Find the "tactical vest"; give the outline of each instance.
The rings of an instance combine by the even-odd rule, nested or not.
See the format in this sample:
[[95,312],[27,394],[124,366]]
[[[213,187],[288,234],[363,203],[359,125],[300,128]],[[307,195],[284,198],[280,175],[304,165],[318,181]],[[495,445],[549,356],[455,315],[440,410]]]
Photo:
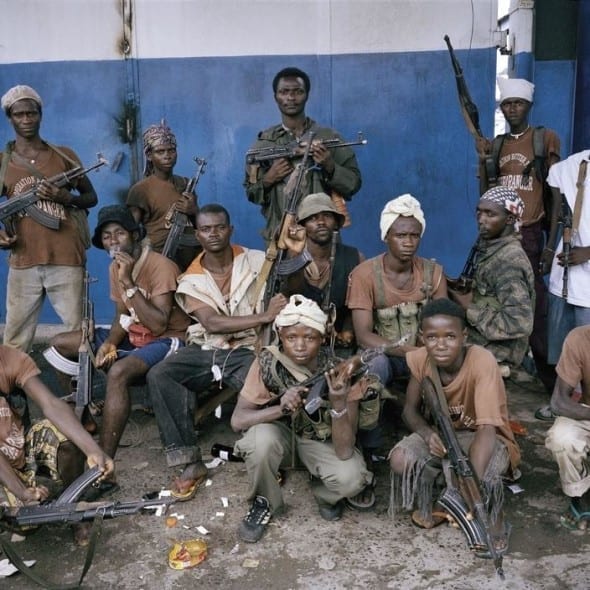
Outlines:
[[419,325],[419,314],[421,307],[432,299],[433,287],[433,278],[435,266],[434,260],[424,259],[424,269],[423,284],[421,288],[424,298],[417,302],[408,302],[386,307],[385,286],[381,256],[372,260],[375,279],[376,292],[375,303],[377,309],[374,312],[374,324],[377,334],[391,342],[396,342],[405,337],[409,338],[408,345],[415,346],[416,344]]

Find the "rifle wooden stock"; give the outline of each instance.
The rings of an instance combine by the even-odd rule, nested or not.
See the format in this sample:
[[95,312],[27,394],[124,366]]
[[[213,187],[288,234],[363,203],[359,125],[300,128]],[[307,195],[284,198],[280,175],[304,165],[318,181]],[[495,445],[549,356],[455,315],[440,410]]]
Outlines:
[[439,396],[444,396],[444,391],[429,378],[425,377],[420,385],[423,398],[430,410],[443,444],[447,450],[447,456],[458,483],[458,489],[467,507],[466,519],[475,519],[480,523],[487,549],[499,576],[503,579],[502,556],[498,554],[491,535],[488,515],[485,504],[483,499],[484,495],[481,484],[470,460],[461,447],[450,419],[447,408],[443,409]]
[[[464,76],[463,71],[452,46],[449,36],[445,34],[444,39],[449,52],[454,73],[461,112],[468,130],[471,135],[475,138],[484,138],[479,121],[479,111],[470,94]],[[497,177],[496,164],[489,155],[485,161],[485,169],[488,185],[491,187],[497,185]]]
[[[187,215],[179,211],[174,211],[172,222],[163,248],[161,254],[174,261],[177,250],[180,245],[189,246],[197,246],[198,242],[193,235],[191,240],[185,233],[185,229],[188,225],[192,225]],[[189,180],[185,189],[184,193],[192,194],[195,189],[202,174],[204,174],[207,160],[195,156],[193,159],[197,165],[197,170],[194,176]]]
[[[289,228],[296,225],[298,207],[303,197],[301,190],[303,179],[308,169],[308,165],[314,133],[311,131],[305,151],[301,160],[297,165],[288,182],[285,190],[287,194],[287,207],[283,214],[279,228],[267,249],[265,262],[257,280],[256,294],[255,301],[257,301],[260,291],[265,283],[263,306],[267,310],[272,297],[281,291],[283,277],[287,275],[302,269],[311,261],[311,257],[305,249],[295,258],[287,259]],[[269,345],[272,338],[272,329],[271,324],[264,325],[260,332],[259,345]]]
[[[52,215],[47,213],[35,205],[40,199],[37,195],[37,184],[23,194],[9,198],[8,200],[0,205],[0,221],[6,225],[8,219],[18,213],[25,211],[35,221],[48,228],[56,230],[60,228],[60,220]],[[84,176],[89,172],[102,166],[108,162],[99,155],[98,160],[95,164],[87,168],[79,166],[45,179],[42,179],[60,188],[65,187],[73,181]],[[15,228],[10,228],[11,232]]]

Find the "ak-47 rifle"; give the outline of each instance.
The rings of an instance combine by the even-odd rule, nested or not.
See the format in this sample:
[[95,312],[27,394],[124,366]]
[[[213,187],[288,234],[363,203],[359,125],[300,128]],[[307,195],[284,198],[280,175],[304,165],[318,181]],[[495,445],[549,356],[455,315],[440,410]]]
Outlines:
[[[312,140],[312,136],[308,136],[298,141],[295,141],[285,145],[274,147],[254,148],[249,150],[246,154],[246,165],[258,164],[264,166],[269,166],[274,160],[282,158],[292,159],[300,157],[305,151]],[[329,149],[333,149],[347,146],[366,145],[367,141],[362,134],[359,130],[357,140],[347,141],[337,138],[332,138],[320,140],[315,140],[315,144],[320,144]]]
[[562,286],[562,298],[567,300],[568,294],[569,270],[569,257],[572,245],[572,226],[573,222],[571,209],[566,198],[562,194],[562,212],[561,216],[562,228],[562,251],[563,255],[562,260],[563,267]]
[[[335,368],[336,373],[342,377],[347,376],[351,379],[357,379],[367,373],[368,364],[372,359],[381,354],[391,355],[395,349],[406,344],[410,339],[406,336],[394,343],[388,344],[373,348],[363,350],[360,354],[354,356],[339,363]],[[322,405],[323,401],[328,398],[328,388],[324,373],[322,372],[311,377],[299,385],[309,388],[306,395],[304,409],[310,415],[314,414]]]
[[94,305],[90,297],[90,283],[94,282],[98,279],[91,278],[87,270],[84,277],[84,282],[83,315],[81,327],[81,340],[78,352],[78,372],[75,378],[75,388],[71,394],[63,398],[64,401],[74,401],[74,411],[81,421],[85,408],[92,402],[93,373],[93,367],[95,364],[95,358],[92,346],[94,338]]
[[[185,229],[190,223],[187,215],[179,211],[173,211],[173,217],[168,235],[161,253],[170,259],[174,260],[178,246],[184,246],[193,247],[198,245],[198,242],[192,233],[190,234],[185,233]],[[197,165],[197,170],[194,176],[188,182],[183,194],[192,194],[202,174],[204,174],[207,162],[204,158],[195,157],[193,158]]]
[[477,266],[478,259],[480,251],[479,246],[479,240],[477,240],[472,247],[464,266],[460,276],[458,278],[454,279],[447,277],[447,284],[451,289],[460,293],[467,293],[471,291],[473,279]]
[[[0,204],[0,221],[13,233],[14,227],[8,227],[6,220],[18,213],[25,211],[33,219],[37,222],[46,227],[55,230],[59,229],[60,223],[59,219],[47,213],[35,205],[40,198],[37,194],[37,184],[23,194],[9,198],[6,202]],[[105,165],[107,162],[99,153],[97,162],[93,165],[87,168],[79,166],[58,174],[49,178],[40,180],[39,183],[44,180],[60,188],[64,187],[93,170]]]
[[[257,279],[256,294],[254,301],[257,301],[262,285],[266,284],[263,301],[263,309],[267,309],[272,297],[281,291],[285,277],[299,271],[312,261],[312,258],[305,248],[295,257],[287,259],[286,256],[288,249],[290,227],[297,227],[297,210],[303,197],[301,188],[304,177],[308,170],[310,155],[314,133],[311,131],[303,156],[293,172],[285,189],[287,197],[287,206],[275,235],[271,240],[265,254],[265,262]],[[268,324],[261,329],[259,344],[264,345],[270,344],[272,337],[272,326]]]
[[[468,129],[471,134],[474,138],[484,138],[479,122],[479,112],[477,107],[470,96],[461,66],[454,52],[449,36],[445,34],[444,38],[451,58],[452,66],[454,71],[458,95],[461,111]],[[485,161],[485,166],[488,184],[489,187],[496,186],[497,182],[497,175],[496,166],[491,157],[487,157]]]
[[[502,564],[503,559],[496,549],[490,531],[489,519],[484,499],[485,493],[470,460],[464,452],[459,443],[448,412],[442,386],[438,387],[430,378],[425,377],[420,385],[423,398],[430,410],[443,444],[447,450],[448,460],[457,480],[458,488],[453,487],[447,481],[447,487],[438,499],[438,503],[450,513],[466,535],[470,549],[477,552],[481,556],[492,558],[497,573],[500,578],[504,579]],[[441,397],[445,400],[443,409]],[[481,553],[487,550],[487,554]]]
[[94,520],[98,516],[105,518],[114,518],[120,516],[135,514],[147,510],[154,510],[162,506],[166,507],[175,501],[172,496],[129,502],[100,501],[94,502],[88,502],[78,501],[82,493],[100,477],[101,471],[96,467],[87,471],[77,479],[54,501],[37,505],[29,505],[16,508],[0,508],[0,520],[10,527],[36,526],[44,524],[57,523],[74,523]]

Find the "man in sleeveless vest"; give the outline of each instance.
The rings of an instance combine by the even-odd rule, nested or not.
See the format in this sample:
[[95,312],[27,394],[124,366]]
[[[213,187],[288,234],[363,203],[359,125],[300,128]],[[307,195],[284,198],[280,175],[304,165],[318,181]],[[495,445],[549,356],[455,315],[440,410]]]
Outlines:
[[80,177],[72,186],[58,187],[46,179],[81,165],[79,158],[71,149],[63,146],[53,146],[42,139],[39,133],[42,116],[42,100],[36,91],[29,86],[19,85],[8,90],[1,100],[1,105],[15,132],[15,141],[10,141],[2,154],[0,193],[10,199],[26,192],[37,185],[38,202],[33,206],[58,219],[59,229],[51,229],[39,223],[27,214],[15,216],[0,232],[0,248],[10,250],[6,303],[6,323],[3,344],[28,352],[32,346],[39,315],[46,296],[68,331],[78,329],[81,323],[86,251],[90,244],[86,210],[96,205],[97,196],[87,176]]
[[198,401],[197,394],[214,386],[228,386],[237,391],[241,389],[249,369],[255,357],[254,351],[258,328],[271,322],[287,302],[285,295],[277,294],[270,301],[267,310],[261,311],[261,297],[256,298],[257,279],[264,261],[264,252],[229,243],[233,232],[229,212],[219,204],[207,204],[197,214],[197,237],[204,251],[197,256],[179,279],[175,297],[178,304],[195,322],[189,326],[186,334],[187,346],[151,369],[147,377],[151,397],[168,466],[183,468],[182,474],[173,481],[173,493],[181,500],[191,499],[208,473],[203,462],[194,427],[194,412]]
[[161,253],[166,241],[174,215],[177,211],[186,215],[188,220],[182,239],[187,245],[180,244],[174,257],[174,261],[183,272],[201,249],[194,235],[194,229],[196,224],[197,198],[194,193],[185,193],[190,179],[173,174],[177,159],[177,144],[175,135],[164,122],[147,128],[143,135],[144,152],[146,160],[144,178],[130,188],[127,199],[127,204],[137,222],[143,224],[152,248],[156,252]]
[[[439,433],[425,413],[421,388],[422,381],[427,377],[436,383],[434,372],[438,374],[442,391],[448,407],[448,414],[460,446],[469,458],[485,492],[483,499],[489,515],[491,537],[497,552],[502,555],[507,549],[510,527],[503,520],[503,476],[515,477],[520,460],[520,452],[509,424],[505,387],[493,355],[480,346],[466,344],[465,314],[461,307],[446,299],[439,299],[423,306],[420,324],[421,333],[425,346],[406,354],[411,373],[402,417],[412,433],[394,446],[389,456],[390,466],[394,475],[391,503],[391,512],[402,506],[406,510],[416,509],[411,516],[413,523],[422,528],[431,528],[445,521],[445,515],[436,504],[436,487],[445,485],[440,480],[447,451]],[[446,481],[447,487],[457,485]]]
[[512,369],[520,367],[529,347],[529,337],[533,327],[535,296],[533,271],[521,244],[521,238],[518,230],[524,205],[515,190],[505,187],[494,187],[482,195],[477,206],[477,221],[479,229],[479,253],[471,291],[466,293],[449,290],[450,297],[465,309],[469,341],[483,346],[492,352],[498,363],[504,365],[504,376],[508,376]]
[[[334,369],[335,361],[322,346],[325,335],[327,316],[316,303],[299,295],[292,295],[288,304],[276,317],[275,326],[279,331],[280,346],[265,346],[250,368],[231,420],[232,428],[244,435],[235,445],[235,452],[244,458],[249,476],[249,499],[253,501],[251,508],[239,527],[238,535],[244,542],[256,542],[260,539],[271,516],[281,514],[285,508],[284,499],[277,476],[281,467],[293,466],[297,458],[313,476],[312,490],[318,504],[321,517],[332,522],[341,517],[345,498],[356,497],[374,478],[368,470],[361,454],[355,447],[356,432],[360,414],[359,405],[364,393],[361,381],[351,386],[350,374],[345,371],[341,374]],[[301,384],[311,376],[325,374],[329,392],[327,401],[310,416],[303,408],[308,389]]]
[[334,330],[334,344],[337,356],[348,356],[353,352],[355,347],[351,313],[345,303],[349,274],[364,258],[357,248],[345,245],[340,241],[338,232],[343,225],[345,217],[338,210],[328,195],[323,192],[306,196],[298,209],[298,223],[306,228],[306,248],[312,258],[312,262],[301,271],[291,276],[287,288],[290,293],[299,293],[315,301],[326,313],[335,313]]
[[[320,143],[321,139],[343,139],[336,131],[319,125],[305,114],[305,107],[310,91],[310,80],[308,74],[297,68],[289,67],[277,72],[272,83],[275,101],[281,114],[281,123],[260,132],[252,149],[279,147],[305,140],[305,136],[311,132],[315,133],[311,153],[315,166],[305,176],[302,195],[324,192],[340,201],[350,199],[361,187],[361,175],[355,155],[352,149],[348,146],[330,149]],[[266,220],[266,227],[262,234],[267,242],[279,226],[287,205],[285,193],[285,188],[297,162],[286,158],[272,160],[271,165],[247,164],[244,186],[249,201],[261,206],[262,213]]]
[[559,199],[552,195],[545,181],[550,167],[560,159],[560,139],[553,130],[541,127],[531,127],[528,118],[533,103],[534,85],[526,80],[498,78],[498,85],[500,89],[500,107],[509,127],[509,132],[496,138],[491,142],[484,139],[476,142],[480,159],[480,194],[493,187],[486,173],[486,160],[496,169],[497,185],[515,189],[524,204],[521,231],[523,248],[529,258],[535,278],[535,289],[536,297],[534,325],[530,338],[530,343],[538,374],[548,391],[552,391],[555,375],[554,370],[547,364],[547,315],[548,311],[547,288],[542,276],[550,270],[551,254],[548,247],[543,250],[545,243],[544,228],[554,229],[557,224],[557,216],[560,209]]
[[440,265],[416,255],[425,227],[425,218],[419,202],[411,195],[405,194],[387,203],[381,214],[380,226],[382,239],[388,246],[387,252],[362,263],[353,270],[349,278],[347,305],[351,310],[355,335],[360,348],[374,348],[390,345],[404,339],[403,343],[394,350],[390,356],[381,355],[370,362],[370,370],[377,375],[384,385],[389,385],[394,378],[408,376],[408,369],[404,358],[406,352],[420,346],[418,335],[418,314],[423,304],[433,298],[446,297],[447,293],[446,279]]

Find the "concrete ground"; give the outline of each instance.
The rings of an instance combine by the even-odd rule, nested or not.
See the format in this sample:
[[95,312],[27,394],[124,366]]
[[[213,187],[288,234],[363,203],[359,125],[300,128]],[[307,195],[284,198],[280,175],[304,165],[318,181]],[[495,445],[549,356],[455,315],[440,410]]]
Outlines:
[[[286,516],[271,521],[262,540],[256,544],[239,543],[235,532],[249,505],[244,498],[248,478],[243,463],[225,463],[210,471],[210,485],[201,488],[193,501],[174,505],[170,511],[183,516],[174,528],[166,528],[165,518],[147,514],[105,521],[94,560],[83,586],[88,589],[159,590],[204,589],[353,589],[360,588],[484,590],[500,588],[521,589],[584,589],[590,587],[589,538],[584,532],[572,532],[559,525],[559,517],[568,504],[560,490],[556,467],[542,443],[548,424],[533,419],[534,410],[546,399],[538,382],[517,385],[508,381],[509,405],[512,419],[518,420],[529,430],[526,436],[518,438],[523,452],[522,477],[519,482],[524,491],[516,495],[506,489],[506,512],[513,526],[509,553],[504,557],[505,583],[496,576],[491,562],[473,557],[466,548],[462,532],[445,524],[428,532],[414,527],[406,513],[393,520],[387,514],[390,480],[386,462],[377,463],[376,508],[366,513],[347,511],[339,522],[329,523],[320,519],[305,471],[288,472],[283,490],[289,507]],[[121,500],[138,500],[145,492],[167,487],[173,472],[165,466],[155,419],[136,409],[126,432],[116,463],[121,490],[112,497]],[[56,584],[75,582],[83,565],[84,551],[74,546],[70,530],[65,525],[45,526],[16,545],[22,557],[37,560],[34,570]],[[182,571],[171,570],[167,564],[168,551],[174,542],[201,537],[208,543],[208,558],[196,568]],[[206,461],[213,442],[231,444],[237,438],[228,425],[233,405],[226,404],[220,421],[211,415],[200,427],[200,438]],[[20,590],[35,587],[20,573],[0,581],[2,590]],[[391,428],[381,454],[385,455],[401,431]],[[40,343],[32,356],[40,362]],[[203,536],[196,527],[205,527],[209,532]],[[135,402],[141,403],[141,393],[135,394]],[[223,507],[222,498],[228,498],[228,508]]]

